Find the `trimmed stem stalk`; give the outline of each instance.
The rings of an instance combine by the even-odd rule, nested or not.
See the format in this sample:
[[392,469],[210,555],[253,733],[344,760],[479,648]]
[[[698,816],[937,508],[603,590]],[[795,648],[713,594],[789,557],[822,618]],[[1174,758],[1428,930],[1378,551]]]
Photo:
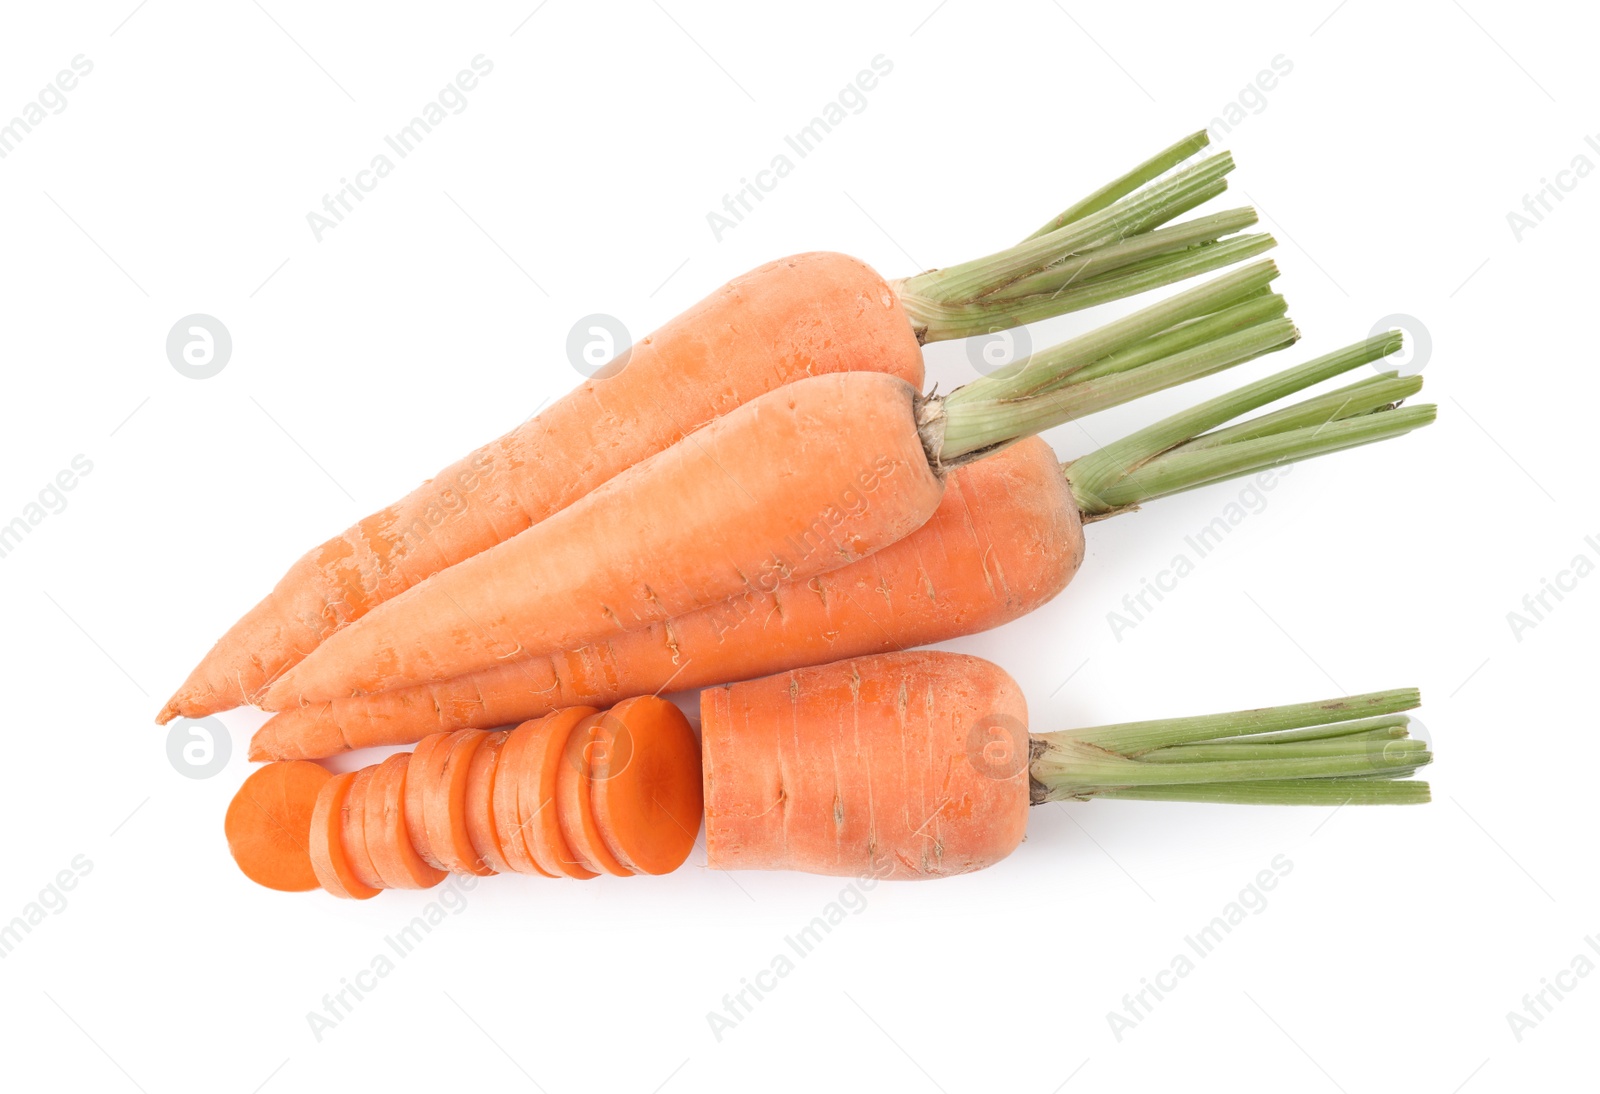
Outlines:
[[1402,780],[1433,760],[1427,743],[1408,737],[1409,718],[1390,716],[1419,705],[1416,689],[1399,689],[1336,700],[1198,717],[1169,719],[1033,735],[1030,769],[1032,803],[1099,797],[1266,804],[1356,804],[1415,803],[1429,800],[1427,783]]

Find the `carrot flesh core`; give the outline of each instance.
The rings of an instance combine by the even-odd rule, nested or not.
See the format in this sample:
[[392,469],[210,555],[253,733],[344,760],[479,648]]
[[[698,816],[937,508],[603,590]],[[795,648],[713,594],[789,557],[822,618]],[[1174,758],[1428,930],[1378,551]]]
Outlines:
[[602,842],[630,872],[655,875],[670,873],[686,861],[699,831],[703,809],[700,749],[689,721],[673,703],[649,695],[619,703],[605,718],[616,744],[593,764],[590,798]]
[[325,890],[337,897],[349,899],[369,899],[377,895],[380,890],[363,882],[357,875],[345,851],[343,839],[345,811],[350,790],[358,772],[346,772],[331,777],[321,788],[312,817],[309,841],[309,854],[317,880]]
[[424,790],[424,806],[430,846],[443,868],[451,871],[487,876],[495,871],[479,857],[467,832],[467,788],[475,757],[489,734],[482,730],[469,729],[453,732],[436,747],[445,756],[436,776],[430,775]]
[[243,874],[258,884],[280,891],[307,891],[320,886],[309,852],[312,825],[319,794],[331,776],[325,768],[305,760],[271,763],[252,773],[238,789],[225,814],[224,828],[230,852]]
[[702,691],[701,699],[704,788],[708,865],[720,869],[792,869],[824,874],[916,879],[978,870],[1007,856],[1023,838],[1029,801],[1027,708],[1018,685],[995,665],[977,658],[930,650],[865,657]]
[[577,725],[568,736],[557,775],[556,815],[568,845],[588,869],[617,876],[629,876],[633,871],[617,860],[602,838],[592,810],[591,789],[597,764],[603,764],[606,750],[621,745],[627,747],[625,729],[620,736],[614,730],[621,728],[619,723],[608,724],[608,714],[596,713]]

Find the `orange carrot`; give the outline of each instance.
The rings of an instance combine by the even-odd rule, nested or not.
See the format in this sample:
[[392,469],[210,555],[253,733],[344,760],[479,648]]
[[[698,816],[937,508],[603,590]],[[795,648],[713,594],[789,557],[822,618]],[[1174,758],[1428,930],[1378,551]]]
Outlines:
[[309,837],[309,855],[316,878],[322,887],[335,896],[352,899],[370,899],[380,891],[358,877],[344,847],[344,817],[348,804],[350,790],[359,772],[347,772],[334,776],[325,782],[316,800]]
[[290,708],[268,720],[250,743],[253,760],[330,756],[349,749],[410,743],[442,730],[515,724],[568,705],[606,706],[629,695],[653,694],[667,687],[683,690],[874,652],[923,645],[995,627],[1039,607],[1064,588],[1082,560],[1084,545],[1078,510],[1055,454],[1043,440],[1032,437],[990,458],[954,470],[934,516],[918,531],[872,556],[801,584],[787,583],[563,653],[520,660],[446,682]]
[[1021,244],[979,260],[889,283],[859,261],[831,253],[804,254],[769,264],[736,279],[621,355],[608,369],[528,422],[445,469],[396,504],[374,514],[300,558],[270,593],[223,636],[164,707],[157,720],[208,715],[249,701],[334,631],[429,577],[539,523],[628,468],[748,400],[799,378],[865,368],[921,385],[921,343],[995,330],[1131,295],[1258,254],[1271,242],[1264,235],[1223,239],[1254,222],[1254,213],[1241,209],[1166,227],[1159,226],[1223,191],[1233,160],[1225,153],[1161,178],[1208,143],[1195,133],[1067,210]]
[[493,784],[497,772],[499,752],[509,734],[505,731],[488,734],[474,755],[467,777],[465,804],[465,828],[472,847],[479,861],[496,873],[512,873],[501,848],[493,811]]
[[468,785],[475,757],[488,736],[486,732],[468,729],[445,735],[432,749],[421,773],[425,781],[422,804],[428,847],[438,868],[453,872],[468,872],[483,876],[494,872],[475,849],[467,829]]
[[633,871],[619,862],[602,839],[593,814],[590,790],[593,782],[595,765],[603,763],[604,750],[614,747],[618,737],[607,714],[596,713],[577,725],[569,735],[557,777],[557,812],[567,844],[587,870],[628,877]]
[[271,763],[251,773],[234,796],[225,815],[224,827],[230,852],[244,874],[261,885],[283,891],[305,891],[319,886],[309,851],[310,832],[319,792],[331,776],[321,765],[302,761]]
[[690,724],[675,705],[649,695],[621,702],[606,715],[604,726],[608,748],[590,756],[592,814],[603,845],[632,873],[661,874],[673,871],[686,860],[699,831],[702,813],[701,778],[686,778],[687,773],[699,770],[699,747]]
[[[1377,376],[1236,425],[1216,429],[1231,418],[1395,351],[1399,337],[1383,335],[1277,374],[1170,417],[1060,469],[1046,444],[1032,439],[953,472],[934,517],[914,534],[872,556],[805,582],[792,581],[567,652],[511,662],[447,682],[291,708],[267,722],[251,744],[251,758],[308,758],[368,745],[406,743],[443,727],[503,725],[567,703],[607,704],[622,694],[698,687],[846,657],[925,644],[996,626],[1046,602],[1070,580],[1083,556],[1081,522],[1128,511],[1144,500],[1401,433],[1432,420],[1432,407],[1394,408],[1421,388],[1420,379]],[[1074,401],[1092,406],[1095,386],[1117,383],[1135,371],[1083,383]]]
[[521,778],[517,774],[528,764],[527,747],[536,740],[536,723],[527,722],[509,733],[498,757],[499,771],[494,781],[493,798],[494,821],[502,852],[513,872],[555,877],[539,864],[527,839],[527,826],[523,820],[521,797]]
[[[667,451],[626,471],[562,513],[410,590],[333,636],[268,690],[267,705],[326,700],[450,678],[538,652],[577,646],[781,582],[803,583],[894,543],[929,520],[941,500],[948,471],[1074,415],[1078,397],[1101,401],[1215,371],[1291,343],[1298,334],[1281,315],[1282,300],[1265,291],[1277,269],[1265,261],[1166,300],[1008,371],[940,396],[917,397],[905,383],[878,373],[848,373],[801,380],[747,403]],[[1195,435],[1258,405],[1392,351],[1396,338],[1370,340],[1211,401],[1074,463],[1068,474],[1082,511],[1102,516],[1126,510],[1142,499],[1245,473],[1291,459],[1395,435],[1433,420],[1431,408],[1339,418],[1338,406],[1311,422],[1295,408],[1272,416],[1273,435],[1239,434],[1234,445]]]
[[598,872],[585,867],[568,843],[558,813],[558,783],[567,739],[574,727],[596,713],[592,707],[580,706],[554,712],[534,723],[525,755],[526,760],[519,774],[519,793],[524,831],[535,860],[548,873],[579,879],[594,878]]
[[404,792],[404,812],[407,829],[407,837],[423,861],[435,869],[444,870],[445,866],[434,850],[427,826],[427,788],[438,778],[448,754],[447,744],[455,739],[450,733],[435,733],[419,741],[409,760]]
[[385,888],[426,889],[444,880],[445,872],[425,863],[410,839],[405,813],[405,786],[410,756],[396,753],[378,765],[369,788],[364,824],[369,853]]
[[950,653],[919,651],[860,658],[707,690],[701,694],[704,786],[708,865],[721,869],[791,869],[827,874],[907,879],[935,878],[980,869],[1006,858],[1023,839],[1029,804],[1096,797],[1281,804],[1414,803],[1428,800],[1428,784],[1403,779],[1432,760],[1425,744],[1407,738],[1405,717],[1389,717],[1418,704],[1417,692],[1409,689],[1261,710],[1030,736],[1021,689],[1000,668],[980,659]]

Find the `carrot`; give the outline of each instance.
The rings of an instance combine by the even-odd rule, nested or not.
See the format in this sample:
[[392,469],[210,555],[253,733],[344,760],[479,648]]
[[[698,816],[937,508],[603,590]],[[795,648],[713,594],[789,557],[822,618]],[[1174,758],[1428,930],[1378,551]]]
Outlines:
[[1024,836],[1029,804],[1100,797],[1223,802],[1338,805],[1426,802],[1428,785],[1404,779],[1433,758],[1424,743],[1408,739],[1403,712],[1420,699],[1409,689],[1254,711],[1030,735],[1022,691],[1001,669],[981,659],[950,653],[921,651],[871,656],[706,690],[701,696],[708,865],[720,869],[790,869],[826,874],[912,879],[941,877],[981,869],[1009,856]]
[[527,840],[526,824],[522,821],[521,800],[521,779],[506,772],[520,772],[528,762],[526,748],[536,737],[536,722],[526,722],[509,733],[497,762],[501,769],[494,781],[493,798],[494,823],[502,852],[513,872],[555,877],[538,863]]
[[1162,177],[1209,143],[1201,132],[1179,142],[1069,209],[1023,243],[986,258],[889,282],[855,259],[835,254],[804,254],[766,265],[733,281],[622,354],[607,370],[529,421],[445,469],[397,503],[374,514],[302,556],[269,594],[227,632],[166,704],[157,719],[205,716],[249,701],[333,632],[429,577],[539,523],[627,469],[743,403],[798,378],[865,368],[921,386],[922,343],[996,330],[1128,296],[1238,261],[1271,245],[1264,235],[1228,237],[1255,222],[1251,210],[1238,210],[1159,227],[1223,191],[1233,162],[1226,152]]
[[616,876],[629,876],[633,871],[620,863],[605,844],[594,818],[590,791],[594,765],[604,763],[604,752],[620,744],[629,748],[626,732],[618,734],[607,714],[596,713],[577,725],[568,738],[557,777],[557,812],[567,844],[585,868],[596,873],[602,872]]
[[404,753],[392,755],[378,766],[369,789],[364,825],[370,856],[386,888],[427,889],[444,880],[445,871],[434,868],[424,862],[410,838],[405,813],[405,787],[410,757]]
[[598,872],[583,865],[567,841],[558,813],[558,784],[566,742],[573,728],[597,712],[586,706],[578,706],[549,714],[534,724],[518,781],[523,825],[534,859],[548,873],[579,879],[594,878]]
[[632,873],[668,874],[685,861],[699,832],[702,810],[699,747],[690,724],[676,706],[659,698],[648,696],[623,701],[606,714],[605,727],[612,739],[608,750],[595,756],[588,772],[592,777],[592,814],[604,846]]
[[348,803],[350,790],[359,772],[346,772],[332,777],[323,784],[315,804],[309,836],[309,855],[317,881],[327,891],[336,896],[351,899],[370,899],[380,891],[358,877],[344,847],[344,816]]
[[367,888],[380,889],[386,886],[372,859],[366,832],[367,802],[376,769],[369,767],[360,770],[352,782],[345,799],[342,812],[341,841],[345,856],[357,880]]
[[244,875],[266,887],[283,891],[303,891],[319,887],[309,850],[310,833],[318,795],[331,774],[317,764],[301,761],[271,763],[253,772],[238,789],[225,814],[224,827],[230,852]]
[[466,833],[478,861],[497,874],[512,872],[501,848],[493,811],[493,784],[498,770],[498,756],[509,733],[504,731],[488,734],[474,755],[467,776],[464,817]]
[[474,759],[489,734],[476,730],[463,730],[449,735],[436,744],[422,773],[425,780],[423,808],[429,847],[439,868],[454,872],[468,872],[483,876],[494,872],[475,850],[467,830],[467,792]]
[[[1046,602],[1068,583],[1084,556],[1082,523],[1129,511],[1152,498],[1406,432],[1432,420],[1432,407],[1394,408],[1421,388],[1421,379],[1377,376],[1228,427],[1216,428],[1234,417],[1392,353],[1400,346],[1398,335],[1380,336],[1258,381],[1156,423],[1062,469],[1042,441],[1030,440],[953,471],[935,515],[917,532],[868,558],[804,582],[792,581],[563,653],[518,660],[451,681],[291,708],[268,721],[251,743],[252,759],[324,756],[349,748],[406,743],[444,727],[503,725],[570,702],[603,705],[623,694],[698,687],[853,656],[926,644],[1000,625]],[[1086,380],[1057,393],[1079,409],[1102,406],[1095,395],[1138,371]]]
[[698,745],[688,721],[674,705],[651,696],[625,701],[606,713],[583,707],[561,710],[503,733],[463,730],[431,735],[413,753],[395,753],[379,764],[333,777],[314,763],[275,763],[254,774],[237,795],[227,821],[230,842],[246,875],[270,887],[302,889],[320,885],[338,896],[364,899],[385,888],[425,889],[439,883],[446,872],[430,864],[438,860],[461,872],[518,872],[588,879],[602,871],[617,876],[670,873],[687,859],[699,829],[702,798]]
[[[1095,399],[1210,372],[1289,344],[1298,334],[1280,315],[1281,299],[1264,292],[1277,270],[1267,261],[1217,279],[949,395],[918,398],[901,381],[875,373],[840,374],[803,380],[747,403],[668,451],[632,468],[552,519],[415,587],[334,636],[269,689],[267,705],[323,700],[449,678],[539,651],[577,646],[781,581],[805,582],[891,544],[930,519],[942,496],[947,471],[1073,415],[1072,377]],[[1432,407],[1358,416],[1346,423],[1335,406],[1318,428],[1285,429],[1272,414],[1272,435],[1184,449],[1203,430],[1312,382],[1389,353],[1399,343],[1389,336],[1358,345],[1195,408],[1073,464],[1067,473],[1081,510],[1100,517],[1135,506],[1139,500],[1296,458],[1406,432],[1432,420]]]

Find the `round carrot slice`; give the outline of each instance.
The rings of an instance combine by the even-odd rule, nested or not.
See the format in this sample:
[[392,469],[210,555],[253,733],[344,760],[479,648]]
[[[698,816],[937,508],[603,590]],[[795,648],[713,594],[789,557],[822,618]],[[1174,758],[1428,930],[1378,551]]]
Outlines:
[[624,701],[612,709],[609,716],[624,725],[632,745],[625,756],[621,748],[613,750],[614,762],[594,765],[592,791],[595,819],[604,842],[621,863],[642,874],[668,874],[685,861],[693,847],[703,814],[701,762],[698,743],[687,719],[671,702],[649,696]]
[[344,850],[343,833],[343,815],[351,786],[358,772],[347,772],[333,776],[324,783],[318,795],[312,817],[309,838],[309,855],[316,878],[323,888],[336,897],[352,899],[369,899],[377,895],[379,890],[363,883],[357,876]]
[[597,713],[580,722],[568,736],[557,778],[556,814],[568,845],[590,869],[601,870],[614,876],[629,876],[634,872],[616,859],[601,838],[591,807],[591,789],[594,771],[614,762],[621,766],[627,761],[615,761],[612,754],[615,750],[630,751],[627,726],[605,713]]
[[366,805],[376,767],[370,764],[356,772],[346,796],[342,811],[342,841],[346,856],[357,878],[366,886],[379,889],[387,888],[373,863],[368,849],[365,828]]
[[431,762],[424,774],[423,806],[429,846],[442,868],[455,872],[488,875],[495,872],[480,860],[469,839],[466,827],[466,789],[473,759],[488,734],[483,730],[464,729],[450,732],[436,747],[437,764]]
[[445,869],[444,865],[433,852],[426,825],[424,790],[430,778],[437,778],[437,766],[442,766],[447,751],[441,752],[439,745],[448,738],[449,733],[434,733],[424,738],[416,744],[408,762],[403,801],[407,836],[412,846],[425,864],[436,869]]
[[493,810],[500,846],[512,870],[520,873],[552,876],[535,860],[528,838],[530,816],[522,810],[521,787],[521,773],[526,763],[527,745],[533,739],[538,720],[530,720],[510,732],[499,754],[493,792]]
[[465,807],[465,829],[473,850],[481,861],[498,873],[513,872],[500,847],[493,813],[493,787],[498,768],[499,754],[509,734],[506,730],[488,734],[472,759],[467,777]]
[[404,790],[410,757],[409,753],[395,753],[378,765],[368,792],[365,825],[369,855],[383,880],[385,888],[408,889],[429,889],[443,880],[446,874],[425,864],[410,842],[405,823]]
[[319,883],[310,858],[309,841],[313,814],[320,791],[331,775],[324,767],[306,760],[269,763],[252,773],[239,788],[226,811],[224,827],[228,845],[236,864],[246,876],[262,886],[281,891],[305,891],[317,888]]
[[572,728],[597,712],[591,707],[573,707],[553,712],[536,723],[521,764],[519,801],[528,826],[525,830],[536,861],[549,873],[579,879],[589,879],[599,875],[584,865],[568,844],[558,817],[557,784],[564,748]]

